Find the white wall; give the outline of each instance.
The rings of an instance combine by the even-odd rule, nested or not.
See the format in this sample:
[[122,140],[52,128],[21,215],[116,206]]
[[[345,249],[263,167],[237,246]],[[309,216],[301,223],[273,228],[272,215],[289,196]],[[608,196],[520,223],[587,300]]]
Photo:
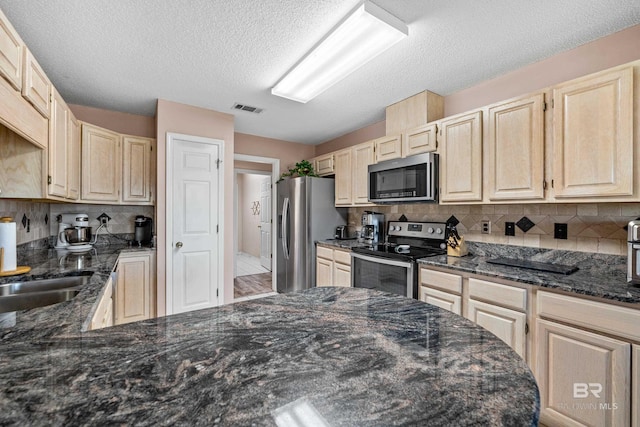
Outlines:
[[258,227],[260,223],[260,216],[258,212],[255,216],[252,209],[254,202],[260,202],[260,183],[269,176],[255,174],[243,173],[238,173],[238,180],[238,251],[246,253],[256,257],[260,257],[260,230]]

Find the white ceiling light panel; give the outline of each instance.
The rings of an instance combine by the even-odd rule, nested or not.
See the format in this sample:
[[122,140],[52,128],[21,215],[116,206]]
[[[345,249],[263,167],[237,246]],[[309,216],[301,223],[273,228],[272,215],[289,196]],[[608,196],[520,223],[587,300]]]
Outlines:
[[408,29],[405,23],[374,4],[366,1],[355,9],[346,17],[318,44],[272,88],[272,94],[302,103],[306,103],[366,63],[404,38],[408,36]]

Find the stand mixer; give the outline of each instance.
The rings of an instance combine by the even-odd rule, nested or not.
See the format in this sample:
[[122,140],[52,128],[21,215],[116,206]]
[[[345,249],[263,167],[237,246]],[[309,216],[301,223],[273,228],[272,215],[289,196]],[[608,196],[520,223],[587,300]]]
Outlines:
[[59,223],[57,238],[55,249],[65,249],[74,252],[83,252],[92,249],[95,239],[91,242],[91,227],[89,227],[89,219],[86,214],[70,213],[66,213],[57,216]]

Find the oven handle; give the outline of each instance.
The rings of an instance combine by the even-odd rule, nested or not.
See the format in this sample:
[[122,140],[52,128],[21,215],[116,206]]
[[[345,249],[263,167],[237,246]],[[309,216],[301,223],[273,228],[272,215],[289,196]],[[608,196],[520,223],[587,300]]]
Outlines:
[[356,253],[352,251],[350,256],[353,258],[357,258],[366,261],[387,265],[398,266],[398,267],[411,268],[413,267],[413,262],[407,261],[401,261],[380,257],[371,256],[359,253]]

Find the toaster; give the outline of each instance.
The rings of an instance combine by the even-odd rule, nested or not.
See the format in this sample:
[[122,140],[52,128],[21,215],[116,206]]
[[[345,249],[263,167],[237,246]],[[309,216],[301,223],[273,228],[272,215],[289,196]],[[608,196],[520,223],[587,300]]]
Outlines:
[[335,239],[340,240],[344,240],[351,239],[355,238],[355,233],[352,227],[350,227],[346,225],[341,225],[336,227],[335,232]]

